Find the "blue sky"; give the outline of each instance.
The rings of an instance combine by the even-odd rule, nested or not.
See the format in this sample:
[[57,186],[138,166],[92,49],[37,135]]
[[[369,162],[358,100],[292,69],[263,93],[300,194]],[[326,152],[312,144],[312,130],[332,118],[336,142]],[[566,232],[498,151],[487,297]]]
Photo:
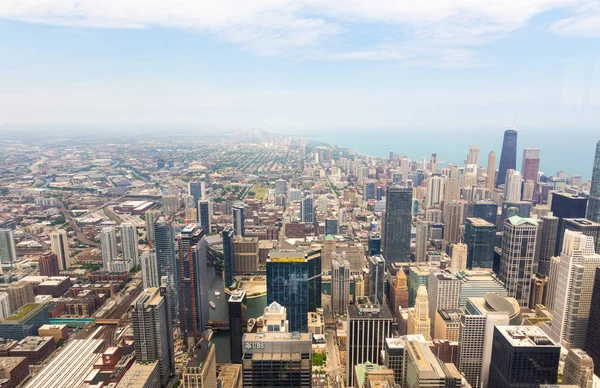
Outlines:
[[118,125],[137,127],[164,125],[184,125],[212,129],[236,129],[257,128],[286,132],[359,129],[398,130],[423,129],[444,131],[506,128],[516,114],[518,129],[596,131],[600,120],[600,2],[594,1],[550,0],[461,1],[429,0],[410,2],[382,0],[306,0],[206,1],[176,0],[2,0],[0,10],[0,129],[26,125]]

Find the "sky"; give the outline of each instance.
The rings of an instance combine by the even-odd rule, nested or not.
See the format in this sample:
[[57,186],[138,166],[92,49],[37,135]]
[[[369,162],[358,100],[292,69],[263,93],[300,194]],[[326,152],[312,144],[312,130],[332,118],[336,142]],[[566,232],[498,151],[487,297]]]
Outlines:
[[515,124],[519,130],[597,134],[600,121],[600,1],[546,0],[407,0],[252,0],[0,0],[0,130],[34,126],[81,126],[138,128],[190,126],[212,130],[257,128],[284,133],[312,133],[374,130],[387,132],[421,130],[450,131],[498,131]]

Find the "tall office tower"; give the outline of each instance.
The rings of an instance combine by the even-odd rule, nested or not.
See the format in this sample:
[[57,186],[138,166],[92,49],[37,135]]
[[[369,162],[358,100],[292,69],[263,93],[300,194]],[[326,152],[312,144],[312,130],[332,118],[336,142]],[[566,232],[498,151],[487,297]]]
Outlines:
[[460,352],[459,369],[469,383],[475,388],[487,387],[492,348],[493,329],[495,325],[516,325],[521,324],[522,318],[519,305],[514,298],[506,298],[489,292],[483,297],[476,297],[467,299],[465,313],[461,318],[460,339]]
[[478,165],[479,161],[479,155],[480,147],[476,145],[470,145],[469,151],[465,160],[464,164],[469,165]]
[[301,221],[305,223],[310,223],[314,222],[314,205],[313,196],[311,195],[307,195],[302,199],[301,204]]
[[275,301],[286,307],[291,332],[308,332],[308,312],[321,307],[321,250],[300,251],[282,250],[280,251],[270,251],[266,264],[267,290],[267,303],[270,304]]
[[289,333],[289,322],[287,319],[287,309],[276,302],[273,302],[265,308],[263,314],[263,325],[262,332]]
[[534,200],[535,188],[535,183],[532,181],[528,180],[523,183],[523,188],[521,197],[523,201],[532,201]]
[[331,292],[332,308],[334,314],[342,315],[346,315],[350,291],[350,263],[342,258],[337,259],[339,260],[332,260],[332,290]]
[[462,387],[462,377],[454,364],[448,363],[444,363],[438,358],[434,354],[426,342],[416,341],[408,341],[406,348],[405,366],[406,374],[406,387],[426,388],[445,388],[449,387],[456,388]]
[[189,181],[188,184],[188,195],[192,196],[195,203],[197,203],[199,200],[204,198],[202,195],[202,186],[200,181]]
[[157,210],[151,210],[144,213],[145,217],[146,237],[149,245],[152,249],[154,246],[155,236],[154,229],[154,225],[156,221],[160,216],[160,212]]
[[465,225],[464,241],[467,246],[467,268],[471,269],[478,268],[492,268],[494,252],[494,247],[496,236],[496,226],[480,218],[467,218]]
[[550,265],[551,259],[554,255],[556,249],[558,229],[559,220],[557,217],[551,216],[542,216],[538,221],[538,229],[536,242],[535,261],[537,264],[537,273],[548,276],[550,272]]
[[483,219],[488,222],[495,225],[497,221],[498,211],[498,204],[490,200],[482,200],[475,202],[472,206],[472,213],[471,217],[475,218],[479,218]]
[[529,218],[522,218],[517,216],[513,216],[505,221],[502,242],[502,254],[500,263],[499,276],[500,280],[504,282],[509,296],[515,298],[523,308],[528,306],[530,296],[531,282],[531,278],[533,270],[536,237],[538,225],[536,220]]
[[393,186],[387,188],[386,195],[386,210],[384,214],[383,225],[383,252],[387,262],[407,262],[410,260],[411,224],[412,216],[411,212],[412,206],[412,189],[401,187]]
[[375,199],[376,191],[375,182],[372,180],[365,180],[364,185],[363,191],[364,193],[364,198],[366,201]]
[[178,212],[179,208],[179,199],[177,195],[163,195],[162,198],[162,211],[163,215],[169,216],[173,215]]
[[460,242],[462,236],[461,227],[464,224],[467,201],[461,200],[456,201],[451,201],[444,204],[444,241],[448,244],[456,243]]
[[283,179],[277,179],[275,182],[275,194],[277,195],[281,194],[282,195],[287,195],[287,181]]
[[600,333],[600,268],[596,268],[596,272],[592,294],[592,301],[590,306],[590,310],[584,350],[592,357],[594,363],[594,368],[595,374],[600,374],[600,335],[597,334]]
[[132,223],[123,223],[120,225],[121,243],[121,248],[124,260],[131,261],[134,267],[138,265],[139,252],[138,249],[138,236],[136,226]]
[[12,229],[0,229],[0,261],[1,267],[11,267],[17,262],[16,245],[14,239],[14,235]]
[[555,343],[537,326],[497,326],[494,330],[493,337],[492,354],[488,388],[537,388],[542,384],[556,384],[557,380],[560,355],[560,346]]
[[244,223],[245,225],[245,211],[243,203],[238,203],[233,205],[232,209],[233,215],[233,224],[234,234],[237,236],[244,237],[245,228]]
[[429,305],[427,288],[423,283],[418,287],[414,309],[409,310],[408,315],[408,330],[407,334],[422,334],[427,340],[431,340],[431,321],[429,317]]
[[385,272],[385,260],[382,255],[368,256],[369,278],[369,295],[372,301],[379,304],[384,304],[384,294]]
[[328,218],[326,219],[325,220],[325,235],[337,235],[338,233],[338,220],[334,218]]
[[434,174],[436,174],[438,169],[437,168],[437,155],[436,153],[432,153],[430,160],[429,167],[430,171]]
[[517,135],[517,131],[513,130],[505,130],[504,137],[498,172],[497,176],[496,187],[500,185],[505,183],[506,178],[507,170],[511,169],[515,170],[516,168]]
[[550,263],[548,287],[546,295],[546,301],[545,305],[551,312],[554,308],[554,298],[559,276],[560,261],[560,257],[551,257]]
[[507,172],[507,176],[505,186],[505,200],[513,202],[520,201],[521,199],[522,179],[522,175],[517,171],[510,169]]
[[103,263],[103,268],[106,270],[110,270],[110,262],[117,258],[118,254],[116,231],[114,227],[104,227],[100,233],[101,251]]
[[211,232],[212,210],[212,205],[210,201],[206,200],[200,200],[197,207],[198,209],[198,222],[202,228],[207,234]]
[[66,270],[69,266],[69,258],[70,260],[68,237],[66,231],[62,229],[58,229],[58,230],[51,232],[49,236],[50,237],[51,247],[52,252],[56,255],[58,260],[59,270]]
[[416,262],[422,262],[426,261],[426,255],[429,238],[428,237],[429,226],[429,222],[421,219],[417,219],[416,234],[416,241],[415,258]]
[[346,360],[346,376],[349,386],[354,380],[354,366],[368,361],[379,364],[381,351],[384,347],[385,338],[391,337],[394,318],[386,306],[373,303],[369,298],[359,298],[356,304],[348,304],[348,319],[347,324],[348,330]]
[[230,287],[234,283],[233,248],[234,234],[234,230],[232,226],[227,226],[222,233],[223,243],[223,255],[224,273],[224,277],[225,287]]
[[177,320],[179,311],[178,302],[179,279],[176,258],[175,239],[173,226],[170,220],[166,217],[161,217],[154,223],[155,243],[155,249],[157,261],[158,274],[162,285],[162,278],[166,279],[166,288],[168,293],[167,298],[171,306],[170,316],[174,321]]
[[455,178],[449,178],[445,183],[444,188],[444,192],[443,197],[445,202],[451,201],[455,201],[460,199],[460,181]]
[[490,191],[491,193],[495,187],[496,170],[495,166],[496,162],[496,154],[492,151],[491,151],[488,156],[487,175],[486,182],[486,186]]
[[565,359],[563,373],[562,384],[573,384],[583,388],[593,388],[594,372],[594,361],[586,352],[580,349],[570,349]]
[[230,343],[231,362],[238,364],[242,362],[243,352],[242,342],[243,336],[246,331],[248,318],[247,313],[247,308],[246,291],[242,290],[236,290],[231,295],[228,302]]
[[580,232],[567,231],[564,238],[565,242],[560,258],[560,264],[553,301],[552,321],[548,332],[552,339],[566,348],[584,348],[591,303],[593,286],[597,268],[600,264],[600,254],[595,253],[593,238],[584,235]]
[[432,271],[429,277],[428,292],[428,312],[431,324],[431,336],[435,331],[435,324],[437,311],[441,309],[458,309],[459,307],[461,288],[461,283],[459,279],[449,271],[435,270],[437,271]]
[[596,148],[594,163],[592,174],[592,179],[590,191],[589,205],[587,211],[587,219],[588,219],[594,222],[600,223],[600,141],[598,141]]
[[140,256],[141,268],[141,272],[143,283],[144,289],[154,287],[160,287],[160,279],[158,269],[157,257],[155,249],[150,249],[142,252],[142,255]]
[[369,235],[368,246],[368,255],[372,256],[374,255],[381,254],[381,236],[378,234],[371,234]]
[[[585,218],[586,210],[588,199],[584,197],[563,193],[551,192],[548,201],[552,214],[559,219],[559,224],[558,228],[559,232],[563,229],[563,219],[568,218]],[[561,254],[562,248],[562,242],[558,239],[555,253],[555,257]]]
[[134,301],[131,306],[132,322],[134,338],[134,345],[137,362],[150,363],[158,361],[158,371],[160,378],[161,386],[166,386],[174,372],[174,360],[172,334],[172,328],[165,293],[163,288],[150,288],[144,290]]
[[40,255],[38,262],[40,276],[59,276],[59,268],[57,256],[52,252],[47,252]]
[[465,271],[467,267],[468,249],[467,245],[462,243],[456,243],[458,244],[453,244],[452,249],[451,264],[451,268],[452,272],[457,273]]
[[560,251],[561,253],[562,249],[564,240],[565,231],[569,230],[581,232],[585,235],[589,236],[593,238],[595,243],[595,247],[594,248],[595,252],[600,253],[600,223],[598,223],[581,218],[563,218],[561,228],[559,231],[557,243],[558,242]]
[[427,184],[426,197],[425,204],[427,208],[436,207],[440,207],[444,197],[444,188],[445,178],[440,175],[433,175],[428,179]]
[[393,371],[395,383],[401,387],[406,387],[406,355],[409,342],[426,342],[424,337],[421,335],[406,335],[401,337],[391,338],[385,338],[383,353],[383,365],[387,368]]
[[[187,359],[187,362],[182,369],[181,374],[182,387],[198,388],[203,387],[217,387],[217,379],[216,356],[215,344],[211,342],[205,337],[196,343],[190,353],[191,358]],[[135,385],[126,386],[133,388]]]
[[531,181],[537,184],[538,178],[540,159],[540,148],[526,148],[523,150],[522,169],[522,175],[524,181]]
[[[201,333],[207,325],[209,312],[208,299],[207,256],[207,250],[208,244],[204,235],[204,231],[196,224],[189,224],[180,233],[178,237],[178,260],[179,282],[180,289],[179,296],[180,320],[181,330],[186,340],[188,332],[193,334],[194,341],[192,345],[198,342]],[[184,339],[184,345],[188,344]]]
[[243,351],[242,370],[244,388],[265,387],[282,388],[289,387],[310,388],[312,384],[312,334],[306,333],[245,333],[242,342]]

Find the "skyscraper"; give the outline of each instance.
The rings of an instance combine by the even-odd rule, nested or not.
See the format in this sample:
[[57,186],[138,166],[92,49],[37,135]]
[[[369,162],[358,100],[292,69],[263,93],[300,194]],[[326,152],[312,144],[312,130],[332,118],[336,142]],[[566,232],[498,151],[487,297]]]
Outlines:
[[224,273],[224,277],[225,287],[229,287],[233,284],[234,280],[233,252],[234,231],[233,226],[227,226],[222,233],[223,243],[223,255]]
[[380,304],[384,304],[384,294],[385,272],[385,258],[381,255],[376,255],[368,257],[368,263],[370,280],[369,282],[370,286],[369,295],[372,302]]
[[164,289],[160,288],[150,288],[145,290],[136,298],[132,304],[132,322],[134,338],[134,346],[137,361],[149,363],[158,361],[158,367],[161,386],[166,386],[171,377],[174,372],[174,360],[172,334],[172,327],[167,304],[164,293]]
[[494,246],[496,235],[496,229],[494,225],[480,218],[467,218],[465,225],[464,241],[467,246],[467,261],[466,265],[468,269],[479,268],[492,268],[494,251]]
[[494,328],[491,363],[488,388],[537,388],[542,384],[556,384],[557,380],[560,355],[560,347],[555,343],[537,326],[498,326]]
[[155,235],[154,232],[154,225],[156,221],[160,216],[160,212],[157,210],[150,210],[144,213],[145,217],[146,231],[146,237],[149,245],[152,249],[154,246]]
[[47,252],[40,255],[38,262],[39,272],[41,276],[59,276],[59,268],[57,256],[52,252]]
[[244,224],[245,220],[244,211],[244,203],[238,203],[233,205],[232,209],[233,215],[233,227],[235,235],[238,236],[243,237],[244,235],[245,228]]
[[196,181],[189,181],[188,184],[188,195],[191,195],[196,203],[201,199],[203,199],[202,192],[202,188],[201,183],[203,183],[204,182]]
[[305,223],[310,223],[314,222],[314,205],[313,196],[311,195],[307,195],[302,199],[301,204],[301,221]]
[[[559,223],[558,227],[559,233],[563,228],[563,219],[568,218],[585,218],[587,204],[588,200],[587,198],[567,193],[563,193],[551,192],[548,202],[549,202],[552,214],[559,219]],[[562,248],[562,242],[558,239],[554,256],[560,255]]]
[[466,270],[467,266],[468,249],[466,244],[461,243],[457,243],[452,245],[451,268],[452,272],[457,273]]
[[196,224],[190,224],[185,227],[178,236],[178,254],[179,280],[179,301],[181,330],[187,340],[187,333],[193,333],[194,337],[194,344],[199,340],[200,334],[204,329],[208,322],[209,307],[208,304],[208,283],[206,261],[206,252],[208,244],[204,236],[204,231]]
[[502,243],[502,255],[500,263],[499,276],[500,280],[504,282],[509,296],[514,298],[518,301],[520,306],[527,307],[529,302],[531,285],[531,278],[533,270],[536,237],[538,225],[536,220],[529,218],[522,218],[517,216],[513,216],[505,221]]
[[120,225],[121,241],[121,248],[124,260],[131,261],[133,266],[137,266],[138,262],[139,253],[138,248],[138,237],[136,228],[134,224],[130,223],[123,223]]
[[283,179],[279,179],[275,181],[275,194],[278,195],[287,195],[287,181]]
[[160,279],[158,271],[157,258],[156,253],[154,249],[150,249],[144,251],[140,257],[141,267],[141,272],[143,283],[143,288],[160,287]]
[[334,314],[342,315],[346,315],[350,291],[350,265],[348,261],[340,257],[338,259],[332,261],[332,290],[331,292],[332,308]]
[[376,255],[381,253],[381,236],[378,234],[371,234],[369,235],[368,246],[368,255]]
[[521,200],[522,182],[522,175],[517,171],[510,169],[507,172],[507,176],[505,186],[505,200],[513,202],[519,201]]
[[587,218],[594,222],[600,223],[600,141],[597,142],[594,163],[592,174],[592,181],[591,185],[589,203],[587,211]]
[[379,364],[381,352],[384,346],[385,338],[391,337],[392,333],[392,326],[394,319],[386,305],[375,304],[366,297],[358,299],[356,304],[350,304],[348,307],[348,321],[347,325],[348,329],[346,359],[346,378],[349,386],[354,380],[354,365],[360,364],[368,361]]
[[408,330],[407,334],[420,334],[424,336],[427,341],[431,339],[430,331],[431,333],[431,321],[429,317],[429,305],[427,287],[422,283],[418,288],[414,308],[408,311]]
[[491,151],[488,156],[487,174],[486,187],[491,191],[495,188],[496,168],[495,169],[496,158],[496,154],[492,151]]
[[275,301],[286,307],[288,317],[290,332],[308,332],[308,312],[321,307],[321,250],[301,251],[282,250],[280,251],[270,251],[266,264],[267,290],[267,303],[269,304]]
[[407,387],[447,388],[448,387],[456,388],[462,386],[462,377],[454,364],[448,363],[444,363],[438,358],[434,354],[426,342],[416,341],[408,341],[405,352],[406,372],[406,377]]
[[595,374],[600,374],[600,335],[597,334],[600,333],[600,268],[596,268],[594,283],[592,291],[592,300],[590,306],[590,311],[588,320],[588,324],[584,349],[592,358],[594,362],[594,366]]
[[497,221],[498,211],[498,204],[490,200],[483,200],[475,202],[472,206],[472,218],[481,218],[490,223],[495,225]]
[[16,248],[13,231],[10,229],[0,229],[0,261],[1,267],[12,267],[17,260]]
[[593,388],[594,372],[594,361],[586,352],[580,349],[570,349],[565,359],[562,383],[565,384],[573,384],[583,388]]
[[408,188],[393,186],[387,188],[386,195],[386,210],[384,214],[383,225],[383,250],[384,256],[387,262],[408,262],[410,258],[410,254],[412,209],[412,188]]
[[516,168],[517,135],[517,131],[513,130],[506,130],[504,134],[504,138],[502,148],[496,184],[496,188],[500,185],[505,183],[506,178],[507,170],[511,169],[515,170]]
[[458,243],[462,236],[461,227],[464,223],[467,203],[469,202],[462,200],[455,201],[450,201],[444,204],[444,240],[447,244]]
[[531,181],[537,184],[538,178],[540,159],[540,148],[526,148],[523,150],[522,169],[523,181]]
[[479,161],[479,155],[480,147],[476,145],[470,145],[469,150],[469,151],[465,160],[465,164],[469,164],[478,165]]
[[63,229],[59,229],[50,233],[51,248],[52,252],[56,255],[58,262],[59,270],[66,270],[70,264],[69,261],[70,257],[69,252],[69,248],[67,232]]
[[163,215],[168,216],[174,215],[174,214],[178,212],[179,208],[179,199],[177,195],[163,195],[162,198],[162,211]]
[[550,327],[547,331],[554,341],[567,348],[584,348],[592,298],[592,292],[597,268],[600,264],[600,254],[594,253],[594,242],[592,237],[586,236],[579,232],[565,231],[564,244],[560,259],[560,265],[557,272],[558,276],[554,293],[553,302],[552,319]]
[[436,270],[430,273],[428,287],[428,313],[431,324],[431,336],[435,331],[435,323],[437,311],[441,309],[458,309],[459,307],[461,288],[461,283],[459,279],[449,271]]
[[160,217],[154,225],[155,237],[155,249],[157,260],[157,266],[160,279],[166,278],[167,286],[167,299],[171,305],[170,317],[175,321],[179,313],[178,302],[178,269],[176,259],[175,240],[173,226],[170,220],[165,217]]
[[118,252],[116,234],[115,228],[111,227],[104,227],[100,233],[101,251],[103,263],[103,268],[106,270],[110,270],[110,262],[117,258]]
[[550,268],[551,258],[554,256],[557,242],[559,219],[553,216],[543,216],[538,221],[538,230],[536,242],[535,261],[537,264],[537,270],[536,272],[547,276],[550,272]]
[[434,175],[427,180],[426,198],[425,202],[426,208],[435,207],[439,207],[444,199],[444,188],[445,178],[440,175]]
[[207,234],[211,232],[212,210],[212,205],[210,201],[206,200],[201,200],[197,202],[198,208],[198,222],[202,228]]
[[416,238],[415,261],[420,262],[426,261],[426,253],[427,249],[428,241],[429,222],[421,219],[417,219],[416,234]]
[[364,199],[368,201],[368,200],[372,200],[375,199],[375,195],[376,191],[375,186],[375,182],[372,180],[365,180],[364,187],[363,192],[364,190]]
[[243,351],[242,342],[243,336],[246,331],[248,318],[247,313],[247,308],[246,291],[242,290],[236,290],[231,295],[228,302],[230,343],[231,363],[242,363]]
[[600,253],[600,224],[583,218],[563,218],[561,225],[561,229],[559,230],[557,243],[559,244],[558,248],[559,252],[562,252],[562,247],[563,247],[565,231],[569,230],[581,232],[585,235],[593,238],[595,243],[595,247],[594,248],[595,252]]
[[406,387],[406,364],[407,348],[410,342],[425,342],[425,338],[421,335],[407,335],[397,338],[386,338],[385,340],[383,354],[383,363],[386,368],[393,370],[395,383],[402,387]]

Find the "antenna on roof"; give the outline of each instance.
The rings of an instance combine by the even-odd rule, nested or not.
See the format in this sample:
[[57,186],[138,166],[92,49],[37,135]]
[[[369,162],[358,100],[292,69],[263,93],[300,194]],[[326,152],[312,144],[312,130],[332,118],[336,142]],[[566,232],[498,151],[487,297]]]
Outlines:
[[516,126],[516,112],[514,115],[513,126],[513,130],[515,130]]

